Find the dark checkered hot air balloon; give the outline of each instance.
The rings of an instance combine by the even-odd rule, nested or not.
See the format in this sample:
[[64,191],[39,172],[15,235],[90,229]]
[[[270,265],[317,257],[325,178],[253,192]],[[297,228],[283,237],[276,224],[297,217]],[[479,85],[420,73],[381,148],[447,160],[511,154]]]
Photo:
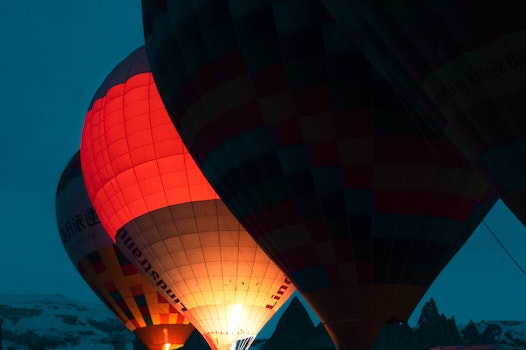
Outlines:
[[190,322],[177,311],[157,290],[156,286],[140,273],[134,265],[128,260],[114,243],[101,224],[88,197],[81,171],[80,156],[78,151],[72,158],[63,172],[58,186],[56,198],[56,217],[62,243],[69,257],[81,275],[94,292],[128,329],[136,335],[149,350],[168,350],[182,347],[194,329]]
[[218,194],[260,245],[288,275],[321,319],[339,349],[369,349],[382,323],[406,320],[435,278],[477,226],[495,200],[484,179],[473,172],[466,160],[453,149],[442,135],[415,121],[385,80],[377,73],[317,0],[253,1],[210,1],[143,0],[144,27],[147,51],[158,88],[169,114],[190,152]]
[[96,93],[87,115],[82,133],[81,150],[82,169],[90,198],[103,224],[119,248],[156,284],[158,289],[200,332],[213,350],[247,349],[260,330],[296,289],[286,276],[256,243],[218,197],[191,157],[173,125],[158,94],[149,66],[144,46],[132,53],[114,68]]
[[519,0],[489,1],[467,0],[439,1],[413,1],[323,0],[334,16],[342,24],[349,35],[379,69],[384,70],[408,102],[418,106],[425,112],[419,114],[428,122],[439,128],[486,178],[502,199],[522,223],[526,225],[526,102],[526,2]]

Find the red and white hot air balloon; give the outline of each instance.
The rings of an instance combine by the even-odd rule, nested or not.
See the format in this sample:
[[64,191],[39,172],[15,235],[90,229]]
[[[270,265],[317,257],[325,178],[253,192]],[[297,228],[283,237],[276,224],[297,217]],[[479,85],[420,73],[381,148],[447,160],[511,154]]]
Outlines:
[[158,289],[196,328],[204,337],[213,350],[219,350],[248,348],[259,331],[291,295],[295,289],[288,278],[256,243],[231,213],[209,184],[191,157],[171,121],[157,91],[143,46],[132,53],[114,68],[95,95],[87,114],[82,134],[81,149],[82,170],[89,196],[104,226],[114,241],[145,275],[156,284]]

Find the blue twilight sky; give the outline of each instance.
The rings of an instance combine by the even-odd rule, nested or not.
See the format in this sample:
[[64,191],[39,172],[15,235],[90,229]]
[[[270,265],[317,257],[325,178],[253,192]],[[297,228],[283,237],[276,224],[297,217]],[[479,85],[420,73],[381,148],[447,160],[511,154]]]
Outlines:
[[[143,44],[140,1],[125,0],[55,1],[28,0],[24,1],[9,0],[0,2],[0,65],[3,71],[0,80],[0,196],[0,294],[60,294],[73,299],[94,302],[99,302],[72,265],[60,241],[55,220],[55,192],[61,173],[72,156],[79,148],[81,130],[86,110],[95,91],[112,68],[133,50]],[[454,315],[459,323],[475,320],[490,320],[505,319],[526,320],[526,277],[514,264],[485,228],[481,226],[437,279],[423,299],[434,297],[440,311],[449,316]],[[526,230],[500,201],[486,218],[486,222],[521,265],[526,266]],[[414,325],[421,308],[420,304],[409,323]]]

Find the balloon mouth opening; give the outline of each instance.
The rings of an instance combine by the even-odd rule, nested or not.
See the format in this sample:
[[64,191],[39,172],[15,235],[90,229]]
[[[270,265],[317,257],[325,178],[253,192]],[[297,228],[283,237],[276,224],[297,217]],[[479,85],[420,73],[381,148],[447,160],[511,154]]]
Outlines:
[[241,350],[248,349],[251,345],[255,338],[255,336],[253,335],[248,335],[235,341],[230,348],[230,350]]

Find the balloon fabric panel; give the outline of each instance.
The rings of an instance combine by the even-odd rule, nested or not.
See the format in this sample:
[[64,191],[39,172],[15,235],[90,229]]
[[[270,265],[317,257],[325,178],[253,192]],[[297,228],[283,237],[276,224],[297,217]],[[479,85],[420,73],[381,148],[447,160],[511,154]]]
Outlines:
[[[132,244],[143,247],[137,260],[142,262],[144,270],[154,275],[158,273],[163,282],[157,285],[170,286],[175,305],[197,325],[201,333],[206,339],[219,348],[234,342],[240,334],[227,332],[222,334],[214,330],[228,330],[236,328],[235,319],[242,325],[242,332],[248,335],[257,333],[261,326],[260,317],[265,320],[282,294],[284,301],[294,289],[290,282],[269,260],[268,256],[264,253],[231,215],[229,211],[219,199],[182,204],[160,209],[141,216],[124,226],[117,236],[117,244],[132,250]],[[235,309],[238,304],[239,314],[234,320],[223,315],[230,315]],[[273,299],[273,293],[279,297]],[[135,237],[133,242],[129,237]]]

